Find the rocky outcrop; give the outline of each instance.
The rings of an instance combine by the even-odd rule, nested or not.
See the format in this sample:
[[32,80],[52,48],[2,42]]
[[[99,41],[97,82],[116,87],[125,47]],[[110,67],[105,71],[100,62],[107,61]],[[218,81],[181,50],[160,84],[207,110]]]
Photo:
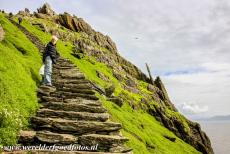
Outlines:
[[160,98],[164,103],[164,104],[172,110],[174,111],[178,111],[177,110],[173,104],[170,100],[164,85],[160,78],[161,77],[157,77],[154,82],[154,85],[158,88],[160,89],[156,92],[158,94],[158,98]]
[[172,131],[176,135],[183,140],[194,147],[199,151],[203,153],[204,154],[212,154],[214,153],[212,147],[211,148],[211,143],[209,139],[206,134],[202,131],[201,132],[201,128],[199,124],[188,120],[186,119],[185,123],[189,124],[188,125],[184,125],[182,121],[175,117],[170,117],[166,116],[165,110],[161,107],[157,107],[153,108],[149,107],[148,112],[155,117],[159,121],[167,128]]
[[55,87],[40,86],[38,90],[38,97],[40,98],[40,102],[42,106],[37,112],[36,116],[31,118],[31,124],[34,130],[21,131],[19,135],[19,143],[26,145],[27,144],[37,145],[42,144],[54,144],[58,145],[75,144],[90,146],[98,145],[98,149],[96,151],[116,153],[126,153],[131,150],[122,145],[129,140],[122,136],[119,131],[123,126],[119,123],[113,122],[109,120],[109,115],[96,96],[92,86],[88,80],[86,80],[84,74],[79,71],[69,60],[63,59],[59,59],[53,70],[53,84]]
[[57,15],[56,14],[51,8],[51,6],[47,3],[45,3],[42,7],[37,9],[38,13],[45,14],[51,16]]
[[1,42],[4,38],[5,33],[2,27],[1,26],[0,24],[0,40]]

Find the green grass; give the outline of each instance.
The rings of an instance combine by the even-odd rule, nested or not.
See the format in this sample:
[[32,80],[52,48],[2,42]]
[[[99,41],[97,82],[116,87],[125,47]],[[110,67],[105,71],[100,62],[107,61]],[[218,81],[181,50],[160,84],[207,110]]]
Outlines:
[[[151,93],[147,89],[147,83],[139,80],[137,86],[141,93],[142,94],[135,94],[122,88],[123,83],[118,81],[112,74],[112,71],[109,67],[102,63],[97,62],[93,57],[85,57],[82,59],[78,59],[71,55],[73,46],[71,42],[66,42],[59,40],[57,46],[58,50],[62,56],[70,59],[86,76],[90,80],[95,82],[101,86],[106,87],[111,84],[116,85],[115,94],[116,96],[120,96],[124,98],[124,104],[121,108],[109,101],[106,101],[104,97],[98,95],[104,105],[112,116],[112,121],[116,121],[122,123],[123,127],[122,131],[123,135],[129,138],[130,140],[127,144],[128,147],[133,148],[134,153],[143,154],[199,154],[194,148],[175,136],[174,134],[163,126],[144,110],[133,110],[129,104],[130,102],[135,105],[139,105],[141,98],[151,98]],[[40,78],[38,74],[39,67],[41,66],[41,58],[35,46],[20,31],[1,15],[0,16],[0,21],[6,32],[6,36],[3,42],[0,43],[0,51],[1,55],[0,60],[0,119],[0,144],[4,145],[15,144],[17,139],[16,134],[19,129],[28,127],[28,117],[34,114],[38,106],[36,95],[36,85],[39,82]],[[28,18],[23,21],[22,26],[35,35],[45,44],[51,39],[51,34],[43,32],[31,24],[30,22],[41,22],[48,26],[52,26],[51,22],[42,19]],[[167,116],[175,116],[181,119],[185,126],[187,124],[182,115],[170,111],[167,111]],[[96,71],[99,71],[108,77],[110,81],[110,84],[96,76]],[[171,142],[162,135],[167,135],[176,138],[176,142]],[[84,39],[81,33],[75,33],[76,39]],[[158,105],[156,102],[152,101],[150,103],[153,107]],[[63,32],[67,32],[64,28]]]
[[17,139],[17,132],[23,127],[28,127],[28,118],[35,113],[36,109],[38,106],[36,94],[36,85],[39,82],[40,78],[38,74],[38,71],[41,64],[41,59],[37,48],[27,39],[25,35],[14,26],[0,13],[0,22],[3,27],[6,34],[4,40],[0,44],[0,108],[0,145],[12,145],[16,143]]
[[[192,147],[177,137],[171,132],[160,124],[156,119],[147,113],[142,110],[133,110],[126,102],[121,108],[109,101],[104,100],[104,97],[99,97],[103,101],[103,105],[109,110],[109,112],[112,116],[112,121],[119,121],[123,126],[122,134],[130,139],[126,146],[133,148],[133,153],[144,154],[198,154],[198,152]],[[169,140],[162,136],[167,135],[171,137],[175,137],[177,141],[173,142]]]

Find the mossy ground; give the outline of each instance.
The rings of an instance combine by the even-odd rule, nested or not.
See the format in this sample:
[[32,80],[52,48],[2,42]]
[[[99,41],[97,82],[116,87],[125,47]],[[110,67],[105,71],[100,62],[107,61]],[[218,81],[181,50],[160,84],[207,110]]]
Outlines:
[[[4,145],[15,144],[17,140],[16,133],[23,127],[28,127],[28,118],[35,113],[38,106],[36,95],[36,83],[38,86],[40,79],[38,72],[39,68],[41,65],[41,58],[35,46],[14,26],[1,14],[0,17],[0,21],[6,33],[4,41],[0,43],[0,51],[1,55],[0,60],[0,107],[0,113],[2,114],[0,124],[0,144]],[[133,149],[134,153],[142,154],[154,154],[152,153],[161,154],[194,154],[199,153],[194,148],[175,136],[175,135],[163,126],[152,116],[140,109],[134,111],[129,105],[128,100],[138,104],[140,100],[143,96],[132,93],[122,88],[122,83],[117,80],[112,74],[112,70],[104,64],[98,62],[92,57],[85,57],[81,59],[77,59],[71,54],[73,45],[69,42],[59,41],[56,47],[63,57],[69,58],[81,71],[85,73],[86,77],[103,87],[105,87],[112,83],[116,86],[115,95],[123,94],[127,96],[128,99],[124,101],[124,104],[121,108],[106,99],[100,95],[98,95],[106,108],[112,116],[112,120],[123,124],[122,134],[131,140],[126,145]],[[27,20],[25,19],[22,24],[26,29],[35,35],[45,44],[50,40],[51,36],[49,33],[45,33],[34,26]],[[110,79],[111,83],[108,83],[96,76],[96,71],[99,71],[106,75]],[[138,86],[141,91],[145,93],[150,93],[146,88],[146,83],[142,81],[138,81]],[[53,24],[48,21],[40,19],[33,19],[31,20],[44,23],[47,25]],[[170,141],[162,135],[166,135],[177,138],[175,142]],[[3,110],[11,111],[10,118],[8,118],[8,114],[4,115],[5,111]],[[81,34],[79,32],[76,37],[81,38]],[[169,113],[173,115],[175,113]]]

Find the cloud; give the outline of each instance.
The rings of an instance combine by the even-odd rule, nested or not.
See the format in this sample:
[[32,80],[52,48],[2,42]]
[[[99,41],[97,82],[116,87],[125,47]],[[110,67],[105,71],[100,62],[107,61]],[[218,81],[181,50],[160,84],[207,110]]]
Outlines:
[[203,113],[208,111],[208,106],[202,106],[202,107],[194,103],[184,103],[180,105],[179,106],[179,111],[180,109],[182,113],[189,114],[189,115],[192,114],[196,114]]

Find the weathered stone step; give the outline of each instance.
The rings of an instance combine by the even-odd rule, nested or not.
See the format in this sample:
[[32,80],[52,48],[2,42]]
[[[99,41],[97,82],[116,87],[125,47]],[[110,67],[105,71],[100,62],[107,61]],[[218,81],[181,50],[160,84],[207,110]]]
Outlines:
[[59,88],[57,93],[67,94],[66,93],[66,92],[69,93],[67,92],[74,93],[85,94],[89,94],[94,95],[95,93],[96,92],[90,89],[75,89],[63,87],[64,88]]
[[41,96],[41,101],[44,102],[62,102],[63,100],[63,98],[59,98],[50,96]]
[[66,74],[60,74],[60,77],[64,79],[85,79],[85,78],[84,74],[79,72],[74,72],[76,73]]
[[63,87],[73,89],[92,89],[92,85],[88,82],[89,83],[85,83],[79,84],[81,83],[77,84],[70,84],[66,83],[62,85],[58,85],[57,88],[59,88],[59,89]]
[[69,134],[65,134],[55,133],[48,131],[44,130],[46,131],[20,131],[19,135],[19,143],[24,144],[28,144],[26,145],[33,144],[51,144],[55,144],[59,145],[66,144],[76,144],[77,142],[77,137],[73,135]]
[[73,66],[66,66],[54,65],[53,68],[54,70],[67,69],[75,69],[79,70],[79,69]]
[[32,125],[35,130],[51,130],[52,132],[65,133],[72,133],[78,135],[86,134],[91,133],[96,133],[101,131],[105,132],[109,132],[116,131],[122,128],[120,123],[110,122],[105,122],[87,121],[78,121],[68,120],[56,118],[46,118],[36,117],[32,117],[31,120]]
[[42,85],[37,89],[37,91],[39,95],[44,95],[46,96],[51,95],[49,94],[56,91],[56,89],[57,88],[48,86]]
[[104,150],[112,152],[125,152],[123,151],[128,149],[124,148],[121,148],[123,144],[129,140],[130,139],[120,136],[103,135],[97,134],[89,134],[87,135],[83,135],[78,137],[78,143],[81,145],[86,145],[88,146],[98,144],[98,148],[101,150]]
[[84,84],[91,83],[87,80],[83,79],[57,79],[54,81],[54,85],[55,84],[58,86],[64,86],[65,84],[69,85],[67,84],[76,84],[74,85],[79,84]]
[[65,99],[70,99],[75,98],[73,99],[78,98],[83,98],[91,100],[99,100],[99,98],[94,95],[88,94],[78,93],[64,92],[57,92],[50,94],[50,96],[55,97],[57,97]]
[[107,113],[96,113],[82,112],[66,111],[59,110],[43,109],[39,109],[37,112],[37,116],[42,117],[59,118],[61,118],[69,120],[77,120],[94,121],[101,121],[103,122],[108,120],[109,118],[109,114]]
[[53,102],[46,102],[48,103],[43,103],[43,108],[46,108],[54,110],[72,111],[79,112],[83,112],[100,113],[105,113],[107,111],[104,107],[100,106],[94,106],[83,104],[73,103],[69,103]]
[[66,103],[71,103],[82,104],[92,106],[102,106],[102,103],[98,100],[89,100],[82,98],[78,98],[74,99],[64,99],[63,102]]

